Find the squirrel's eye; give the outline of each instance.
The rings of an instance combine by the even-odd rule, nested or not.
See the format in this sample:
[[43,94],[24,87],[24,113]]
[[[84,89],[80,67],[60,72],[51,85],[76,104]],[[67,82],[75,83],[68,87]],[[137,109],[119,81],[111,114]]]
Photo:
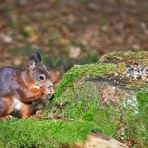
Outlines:
[[42,74],[38,76],[39,80],[43,81],[44,79],[45,81],[45,76],[46,75]]

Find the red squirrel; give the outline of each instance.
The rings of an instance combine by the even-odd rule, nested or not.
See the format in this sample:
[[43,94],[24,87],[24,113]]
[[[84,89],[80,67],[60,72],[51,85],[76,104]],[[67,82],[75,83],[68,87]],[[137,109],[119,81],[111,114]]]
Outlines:
[[19,111],[20,117],[24,118],[25,117],[29,117],[33,111],[32,102],[38,99],[41,95],[46,94],[52,96],[54,92],[53,88],[53,84],[50,77],[50,74],[46,67],[42,64],[41,60],[41,56],[37,50],[35,50],[34,54],[31,56],[27,64],[22,71],[16,68],[12,67],[4,67],[0,68],[0,119],[4,119],[4,120],[9,118],[11,113],[15,111]]

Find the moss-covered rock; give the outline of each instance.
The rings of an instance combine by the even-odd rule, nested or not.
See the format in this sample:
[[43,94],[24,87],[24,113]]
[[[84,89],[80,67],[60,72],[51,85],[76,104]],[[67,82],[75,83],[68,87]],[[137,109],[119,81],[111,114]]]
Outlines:
[[[91,133],[92,130],[99,131],[106,135],[113,137],[121,141],[129,143],[131,140],[135,147],[141,146],[147,147],[148,143],[147,142],[148,137],[147,128],[148,122],[147,118],[148,110],[148,88],[146,82],[139,80],[132,80],[125,75],[127,62],[124,61],[117,63],[102,63],[83,65],[76,65],[66,73],[56,90],[54,100],[47,105],[42,116],[38,119],[14,119],[10,121],[0,122],[0,147],[58,147],[63,144],[67,144],[71,145],[77,142],[82,142],[86,139],[87,135]],[[140,59],[140,64],[145,64],[145,58],[146,53],[140,52],[142,53],[131,53],[131,58]],[[108,55],[111,59],[111,53],[103,57],[104,60]],[[124,57],[124,53],[120,54]]]
[[113,52],[106,54],[100,58],[99,62],[102,63],[117,63],[115,64],[122,63],[131,64],[137,62],[135,63],[144,64],[148,64],[148,52],[146,51],[134,52],[130,51],[124,52],[118,51],[114,51],[116,52]]
[[115,64],[89,64],[87,65],[77,65],[72,68],[65,74],[63,79],[62,81],[56,90],[55,97],[56,95],[56,98],[60,96],[64,91],[67,87],[71,87],[70,88],[74,86],[74,82],[83,78],[86,78],[100,76],[104,76],[106,74],[110,74],[116,72],[121,72],[125,71],[125,67],[126,68],[124,64],[117,65]]
[[141,62],[137,64],[146,65],[147,52],[140,52],[136,53],[132,52],[124,53],[115,52],[104,56],[102,59],[106,59],[105,57],[110,57],[110,59],[118,56],[122,57],[122,61],[115,63],[109,63],[111,62],[105,64],[102,60],[102,63],[85,65],[80,66],[80,65],[73,67],[70,71],[65,74],[63,79],[56,91],[55,106],[55,110],[52,103],[52,108],[57,114],[61,114],[65,118],[80,119],[84,121],[88,121],[96,123],[99,127],[100,131],[110,136],[113,136],[124,141],[132,140],[136,142],[140,145],[147,145],[146,140],[148,138],[146,129],[148,122],[146,119],[148,103],[148,83],[140,79],[133,79],[126,76],[126,67],[128,63],[131,64],[135,62]]

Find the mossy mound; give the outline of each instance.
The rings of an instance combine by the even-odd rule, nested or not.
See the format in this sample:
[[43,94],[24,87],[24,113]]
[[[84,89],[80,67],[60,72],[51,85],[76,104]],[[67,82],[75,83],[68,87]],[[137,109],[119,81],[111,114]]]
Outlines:
[[27,119],[23,119],[17,120],[19,119],[13,119],[12,121],[2,122],[0,122],[0,146],[1,148],[10,147],[45,147],[49,148],[50,147],[59,147],[59,145],[66,144],[72,144],[77,141],[83,141],[90,132],[92,130],[98,126],[93,123],[89,122],[74,121],[72,122],[61,121],[37,120]]
[[56,95],[56,98],[60,96],[64,90],[68,87],[73,87],[75,81],[80,80],[78,79],[93,77],[100,76],[104,76],[106,74],[111,74],[115,72],[121,72],[125,71],[126,67],[124,64],[117,65],[115,64],[87,64],[85,65],[77,65],[72,68],[65,74],[63,79],[62,81],[56,90],[55,97]]
[[148,53],[147,51],[133,52],[132,51],[124,52],[114,51],[116,52],[112,52],[104,55],[104,57],[103,55],[99,61],[101,63],[117,63],[115,64],[122,63],[131,64],[135,63],[147,65],[148,63]]
[[[71,145],[77,142],[83,141],[86,139],[87,135],[91,133],[91,131],[99,131],[107,135],[115,138],[124,142],[133,141],[135,147],[141,146],[145,147],[148,145],[147,141],[148,137],[147,128],[148,122],[147,118],[148,110],[148,95],[147,86],[139,90],[137,84],[133,89],[128,89],[128,84],[120,88],[120,82],[117,86],[105,80],[105,81],[87,81],[91,78],[103,78],[107,76],[119,74],[117,75],[120,76],[123,74],[126,69],[126,63],[122,62],[118,64],[103,63],[83,65],[79,65],[75,66],[64,75],[63,79],[58,87],[57,87],[54,100],[48,104],[44,111],[44,114],[38,119],[14,119],[10,121],[0,122],[0,147],[59,147],[63,144],[67,144]],[[106,96],[110,99],[106,103],[105,101],[101,102],[100,90],[108,90],[107,89],[113,93]],[[112,92],[112,89],[122,92],[112,96],[117,97],[117,100],[110,98],[115,91]],[[49,115],[54,113],[54,119]],[[103,92],[105,96],[107,91]]]
[[[108,83],[101,82],[101,86],[98,82],[86,82],[82,80],[75,82],[73,87],[67,87],[60,97],[58,97],[53,104],[50,104],[51,108],[54,113],[62,118],[65,118],[71,120],[80,120],[84,122],[92,122],[96,124],[98,128],[102,133],[126,142],[131,140],[134,141],[136,147],[142,146],[146,146],[148,144],[146,139],[148,138],[147,127],[148,121],[146,117],[148,113],[148,91],[137,91],[119,88],[108,84]],[[101,95],[104,96],[106,97],[101,97]],[[101,91],[102,88],[102,93]]]
[[[147,52],[140,52],[136,53],[134,52],[122,53],[116,52],[114,53],[110,53],[104,56],[112,58],[116,56],[121,56],[123,60],[118,63],[103,63],[84,65],[78,65],[74,67],[65,74],[63,79],[56,91],[55,96],[55,102],[51,105],[53,110],[56,114],[60,115],[64,118],[76,119],[80,119],[85,121],[89,121],[93,122],[97,124],[101,130],[101,132],[106,134],[110,136],[113,136],[124,141],[133,140],[136,144],[147,145],[146,140],[148,138],[146,129],[148,122],[145,118],[147,114],[148,100],[148,84],[142,80],[132,80],[125,76],[126,66],[129,62],[130,65],[133,61],[141,62],[139,64],[146,65]],[[121,80],[117,83],[112,84],[111,80],[117,80],[117,78]],[[103,100],[101,97],[102,93],[105,96]],[[110,99],[108,102],[104,100],[108,98]],[[111,75],[112,79],[108,79]],[[109,96],[113,96],[112,100]],[[105,103],[105,106],[101,105]],[[103,78],[103,80],[99,78]],[[87,81],[91,81],[90,83]],[[142,102],[142,106],[140,105]]]

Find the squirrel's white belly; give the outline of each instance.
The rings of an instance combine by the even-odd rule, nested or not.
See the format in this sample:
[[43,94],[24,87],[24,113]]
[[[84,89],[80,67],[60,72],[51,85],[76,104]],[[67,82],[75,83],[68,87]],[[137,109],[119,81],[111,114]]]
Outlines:
[[21,102],[18,98],[14,98],[14,109],[19,110],[21,109]]

